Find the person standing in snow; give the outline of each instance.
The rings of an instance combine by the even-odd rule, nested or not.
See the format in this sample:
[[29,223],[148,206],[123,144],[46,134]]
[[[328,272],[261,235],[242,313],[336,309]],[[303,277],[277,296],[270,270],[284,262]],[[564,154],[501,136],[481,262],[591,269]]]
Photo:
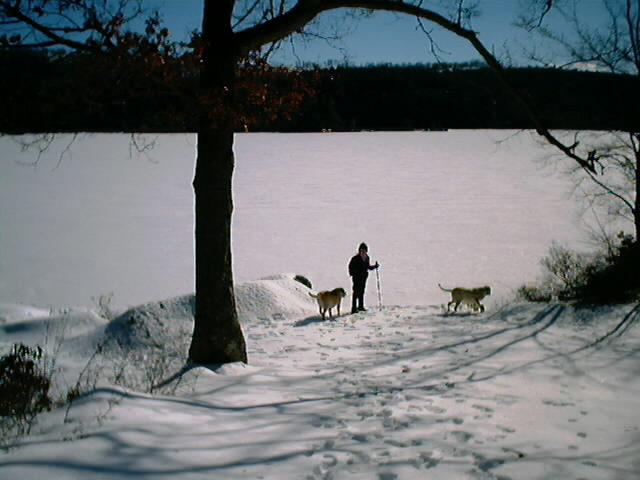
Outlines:
[[367,279],[369,270],[377,269],[379,265],[377,261],[374,266],[370,265],[370,259],[368,255],[368,248],[365,243],[361,243],[358,249],[358,253],[351,258],[348,266],[349,274],[352,278],[353,286],[352,305],[352,309],[351,313],[356,313],[359,311],[365,311],[364,304],[364,297]]

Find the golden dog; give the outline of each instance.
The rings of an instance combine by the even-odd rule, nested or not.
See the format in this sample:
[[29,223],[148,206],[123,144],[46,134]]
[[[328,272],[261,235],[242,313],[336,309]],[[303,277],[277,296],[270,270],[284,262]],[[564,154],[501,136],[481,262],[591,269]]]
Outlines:
[[329,291],[319,291],[316,295],[309,293],[310,297],[316,298],[319,306],[319,311],[324,321],[325,315],[328,311],[330,319],[332,317],[331,310],[333,307],[337,307],[337,312],[340,316],[340,306],[342,298],[346,297],[347,294],[344,288],[339,287]]
[[454,313],[460,304],[461,303],[465,303],[481,312],[485,311],[484,307],[480,302],[484,297],[491,294],[491,289],[489,286],[485,286],[471,289],[461,288],[459,287],[451,289],[446,289],[439,284],[438,285],[443,291],[451,293],[452,299],[447,305],[447,312],[449,312],[452,304],[454,304]]

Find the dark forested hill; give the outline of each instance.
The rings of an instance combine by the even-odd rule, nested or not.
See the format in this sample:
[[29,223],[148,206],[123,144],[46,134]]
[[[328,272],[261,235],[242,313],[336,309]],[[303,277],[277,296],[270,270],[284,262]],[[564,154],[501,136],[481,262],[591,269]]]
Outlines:
[[[435,66],[382,66],[335,69],[324,79],[318,95],[309,99],[301,110],[298,122],[288,128],[304,130],[330,129],[337,130],[387,129],[394,130],[458,128],[531,128],[533,124],[489,68],[466,68],[454,65],[449,67]],[[514,82],[534,103],[546,125],[551,128],[584,129],[640,129],[640,83],[638,77],[600,73],[528,68],[508,70]]]
[[[478,64],[347,67],[316,70],[308,78],[313,78],[315,94],[307,96],[291,119],[259,118],[249,129],[256,131],[321,131],[444,129],[451,128],[532,128],[532,124],[491,70]],[[76,131],[171,132],[195,132],[198,106],[193,93],[198,73],[183,70],[178,62],[171,75],[160,76],[145,71],[144,75],[102,67],[89,59],[61,57],[41,52],[0,53],[0,131],[7,133]],[[640,130],[640,81],[639,77],[600,73],[527,68],[508,70],[514,81],[537,107],[548,128],[581,129]]]

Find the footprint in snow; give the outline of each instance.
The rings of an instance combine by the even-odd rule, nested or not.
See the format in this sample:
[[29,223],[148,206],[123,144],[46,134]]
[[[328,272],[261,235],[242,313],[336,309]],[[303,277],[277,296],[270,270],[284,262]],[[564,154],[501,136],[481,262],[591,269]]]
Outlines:
[[464,419],[457,417],[453,417],[451,418],[444,418],[438,419],[437,418],[436,423],[448,423],[450,422],[456,425],[460,425],[464,423]]
[[433,457],[431,453],[421,453],[412,463],[415,468],[420,469],[422,468],[427,469],[435,468],[440,462],[440,459]]
[[487,472],[492,469],[499,467],[505,463],[505,460],[501,459],[489,459],[484,457],[480,455],[474,455],[476,458],[476,464],[477,468],[484,472]]
[[551,406],[561,407],[574,406],[575,404],[571,402],[547,399],[542,401],[543,404]]
[[497,424],[497,428],[502,431],[506,433],[515,433],[516,430],[512,428],[504,426],[498,425]]
[[468,443],[474,435],[468,432],[462,431],[453,431],[448,434],[452,437],[458,442],[463,443]]
[[492,408],[488,407],[478,404],[473,404],[472,407],[473,408],[477,410],[479,410],[486,413],[491,413],[495,411]]
[[381,480],[396,480],[398,477],[398,475],[394,473],[390,472],[380,472],[382,473],[378,473],[378,479]]
[[425,409],[431,413],[437,414],[441,414],[446,412],[446,409],[440,407],[432,406],[426,406]]

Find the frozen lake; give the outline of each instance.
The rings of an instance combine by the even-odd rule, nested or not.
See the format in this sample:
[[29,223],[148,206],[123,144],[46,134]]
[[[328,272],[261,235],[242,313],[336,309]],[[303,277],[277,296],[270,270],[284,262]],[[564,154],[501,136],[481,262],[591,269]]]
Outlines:
[[[491,285],[495,292],[485,303],[498,302],[522,283],[534,279],[539,274],[539,262],[553,240],[577,246],[586,238],[580,227],[576,202],[568,198],[569,183],[539,166],[544,153],[528,132],[494,131],[309,134],[241,134],[236,137],[235,208],[233,226],[233,251],[236,282],[241,282],[283,272],[306,275],[317,289],[351,286],[346,265],[361,241],[369,243],[371,258],[383,264],[380,273],[383,302],[390,305],[423,305],[444,303],[448,298],[436,285]],[[196,139],[194,135],[146,136],[157,144],[145,154],[132,153],[128,135],[93,135],[78,138],[66,152],[70,136],[60,137],[34,166],[25,165],[37,159],[36,151],[23,152],[11,138],[0,138],[0,302],[50,306],[91,306],[92,297],[113,293],[113,305],[118,308],[193,292],[193,200],[191,187]],[[367,292],[369,306],[377,304],[375,278],[370,279]]]

